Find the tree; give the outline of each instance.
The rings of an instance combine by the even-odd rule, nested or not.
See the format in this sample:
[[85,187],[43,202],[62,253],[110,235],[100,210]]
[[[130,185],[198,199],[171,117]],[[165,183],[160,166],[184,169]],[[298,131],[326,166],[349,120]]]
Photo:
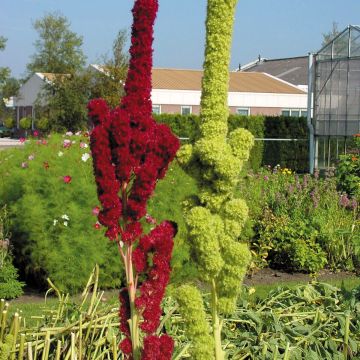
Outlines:
[[123,86],[125,81],[128,67],[129,56],[124,50],[125,45],[128,35],[126,30],[120,30],[117,35],[113,43],[112,52],[112,56],[104,55],[101,60],[102,64],[100,71],[95,74],[93,84],[91,91],[91,98],[104,98],[112,108],[119,104],[119,100],[124,94],[124,90]]
[[[10,73],[10,69],[6,67],[0,67],[0,86],[1,88],[8,77]],[[0,51],[3,51],[5,48],[7,39],[2,36],[0,36]]]
[[32,55],[31,61],[27,66],[28,72],[46,72],[53,73],[72,74],[81,69],[85,62],[85,56],[81,48],[83,42],[83,38],[70,30],[70,23],[67,18],[58,13],[49,13],[42,18],[35,21],[33,25],[34,29],[38,32],[39,38],[35,43],[36,53]]
[[49,85],[48,83],[45,88],[48,94],[47,99],[47,106],[37,106],[36,113],[37,119],[44,117],[48,118],[52,130],[61,131],[67,130],[74,131],[86,128],[87,122],[87,105],[89,98],[90,79],[86,73],[84,74],[78,74],[57,76]]
[[332,28],[329,32],[325,33],[322,34],[323,38],[322,45],[322,47],[326,45],[334,39],[340,32],[338,28],[338,23],[334,21],[332,24]]

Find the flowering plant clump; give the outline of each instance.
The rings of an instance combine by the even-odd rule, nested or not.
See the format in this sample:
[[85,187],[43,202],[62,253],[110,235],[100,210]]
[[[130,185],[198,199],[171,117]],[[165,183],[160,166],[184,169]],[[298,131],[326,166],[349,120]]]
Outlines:
[[120,343],[120,348],[129,359],[171,359],[174,341],[166,335],[157,336],[155,333],[159,325],[161,312],[160,306],[171,271],[170,262],[176,228],[175,224],[165,221],[157,226],[147,235],[143,234],[142,219],[147,213],[147,202],[153,193],[158,180],[164,177],[168,167],[179,147],[179,142],[166,125],[157,124],[152,116],[151,85],[153,27],[158,8],[158,0],[136,0],[133,10],[133,22],[130,52],[131,56],[127,78],[125,84],[125,94],[119,106],[111,110],[103,99],[92,100],[88,105],[89,115],[94,124],[90,142],[98,194],[102,207],[98,215],[99,222],[107,228],[106,237],[116,242],[125,265],[127,285],[120,293],[120,329],[127,337]]

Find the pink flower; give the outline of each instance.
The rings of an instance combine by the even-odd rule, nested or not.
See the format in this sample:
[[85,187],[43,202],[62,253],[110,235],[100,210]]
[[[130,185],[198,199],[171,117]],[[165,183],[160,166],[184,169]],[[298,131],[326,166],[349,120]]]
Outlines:
[[100,207],[99,206],[95,206],[92,210],[92,214],[95,216],[99,216],[98,215],[100,211]]
[[33,131],[33,136],[36,137],[39,135],[39,132],[36,130]]
[[151,216],[152,215],[146,214],[145,217],[146,222],[150,224],[156,224],[157,220],[156,222],[156,219]]
[[68,175],[64,176],[63,179],[64,183],[71,183],[72,179],[72,177]]
[[20,137],[19,140],[20,143],[23,143],[27,140],[23,137]]
[[28,156],[28,160],[32,161],[32,159],[33,161],[35,157],[34,154],[32,154]]
[[72,143],[71,144],[71,140],[67,139],[66,138],[63,142],[63,147],[66,148],[70,147]]
[[98,230],[99,229],[101,228],[101,224],[98,222],[96,222],[93,226],[94,228]]
[[82,142],[80,142],[80,148],[87,148],[88,146],[86,143]]
[[28,163],[26,162],[22,162],[21,165],[22,168],[28,168]]
[[47,140],[43,139],[41,142],[42,145],[47,145]]

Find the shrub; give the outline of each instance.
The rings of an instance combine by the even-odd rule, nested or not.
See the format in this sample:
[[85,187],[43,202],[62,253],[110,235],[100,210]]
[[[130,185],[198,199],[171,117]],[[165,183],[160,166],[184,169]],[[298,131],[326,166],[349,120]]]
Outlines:
[[23,283],[18,280],[18,275],[17,270],[12,263],[12,258],[9,237],[10,239],[9,224],[9,220],[8,216],[7,207],[5,206],[0,209],[0,298],[9,299],[15,298],[19,296],[23,293],[22,289]]
[[340,159],[336,168],[336,174],[338,182],[338,186],[339,190],[343,191],[350,195],[354,196],[360,199],[360,134],[356,134],[353,139],[353,146],[352,151],[348,154],[340,156]]
[[19,124],[21,128],[25,130],[29,130],[31,127],[32,123],[32,119],[28,117],[23,117],[25,118],[20,119]]
[[250,174],[238,191],[246,195],[250,209],[250,216],[251,220],[247,225],[244,237],[252,243],[253,257],[253,268],[268,266],[296,271],[316,272],[326,264],[333,269],[343,269],[352,270],[358,266],[360,237],[357,202],[337,192],[335,177],[319,178],[318,173],[313,176],[305,175],[300,177],[286,168],[275,167],[274,169],[264,169],[257,174]]
[[5,118],[3,123],[6,128],[11,129],[15,127],[15,121],[13,117],[9,117]]
[[46,117],[41,117],[41,118],[36,120],[35,124],[36,128],[45,132],[50,129],[50,123],[48,118]]
[[[26,275],[26,279],[38,286],[44,284],[47,276],[57,282],[63,290],[75,292],[82,288],[86,282],[88,274],[97,262],[100,266],[102,275],[100,281],[102,287],[116,287],[120,285],[117,252],[113,244],[104,237],[104,229],[100,228],[92,211],[98,204],[94,179],[92,174],[91,157],[85,162],[89,155],[88,139],[84,134],[77,136],[64,136],[52,134],[48,139],[28,140],[23,148],[0,151],[0,177],[3,181],[0,191],[0,204],[8,203],[11,211],[13,240],[17,264]],[[174,258],[173,262],[175,281],[182,278],[183,270],[191,273],[192,269],[188,262],[189,254],[187,248],[181,245],[184,240],[185,227],[180,210],[174,209],[173,203],[180,204],[183,198],[196,190],[193,182],[176,164],[169,170],[167,178],[159,182],[159,189],[148,208],[149,213],[160,221],[165,217],[177,222],[179,226],[179,233],[175,240]]]

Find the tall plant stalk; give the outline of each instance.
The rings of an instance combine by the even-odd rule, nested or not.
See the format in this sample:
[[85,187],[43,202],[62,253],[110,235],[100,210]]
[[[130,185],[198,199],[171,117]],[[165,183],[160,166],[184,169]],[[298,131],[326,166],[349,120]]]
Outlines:
[[158,8],[158,0],[136,0],[134,6],[129,68],[124,88],[125,94],[119,106],[111,110],[103,99],[92,100],[88,105],[89,115],[95,124],[91,136],[91,146],[94,170],[98,194],[102,207],[98,217],[100,223],[107,228],[106,235],[109,239],[116,242],[124,265],[126,276],[126,287],[120,291],[120,329],[126,337],[119,346],[127,359],[143,360],[170,359],[172,354],[174,344],[172,339],[165,334],[157,335],[156,332],[160,322],[161,310],[160,306],[171,271],[170,263],[173,245],[173,238],[176,233],[176,224],[166,221],[159,224],[146,235],[143,231],[143,224],[148,200],[153,193],[158,179],[163,178],[171,161],[179,147],[179,141],[166,125],[157,124],[152,116],[151,85],[153,27]]
[[[203,351],[208,337],[206,327],[202,326],[202,334],[193,339],[192,356],[195,360],[224,359],[224,353],[221,343],[221,332],[223,316],[234,311],[242,280],[250,259],[250,254],[247,245],[238,241],[241,232],[248,215],[248,209],[244,200],[235,197],[235,189],[239,179],[239,174],[244,162],[248,159],[250,150],[253,144],[253,137],[247,130],[237,129],[228,134],[227,121],[229,113],[227,102],[229,79],[230,52],[234,17],[237,0],[208,0],[206,26],[206,43],[200,117],[200,135],[194,145],[184,145],[177,155],[179,161],[188,172],[199,182],[199,196],[186,202],[184,213],[189,232],[189,238],[194,260],[198,268],[201,279],[210,285],[212,297],[211,305],[212,322],[213,350],[210,356]],[[191,314],[185,302],[179,300],[181,310],[186,317]],[[198,291],[194,286],[186,289],[195,298],[199,298]]]

